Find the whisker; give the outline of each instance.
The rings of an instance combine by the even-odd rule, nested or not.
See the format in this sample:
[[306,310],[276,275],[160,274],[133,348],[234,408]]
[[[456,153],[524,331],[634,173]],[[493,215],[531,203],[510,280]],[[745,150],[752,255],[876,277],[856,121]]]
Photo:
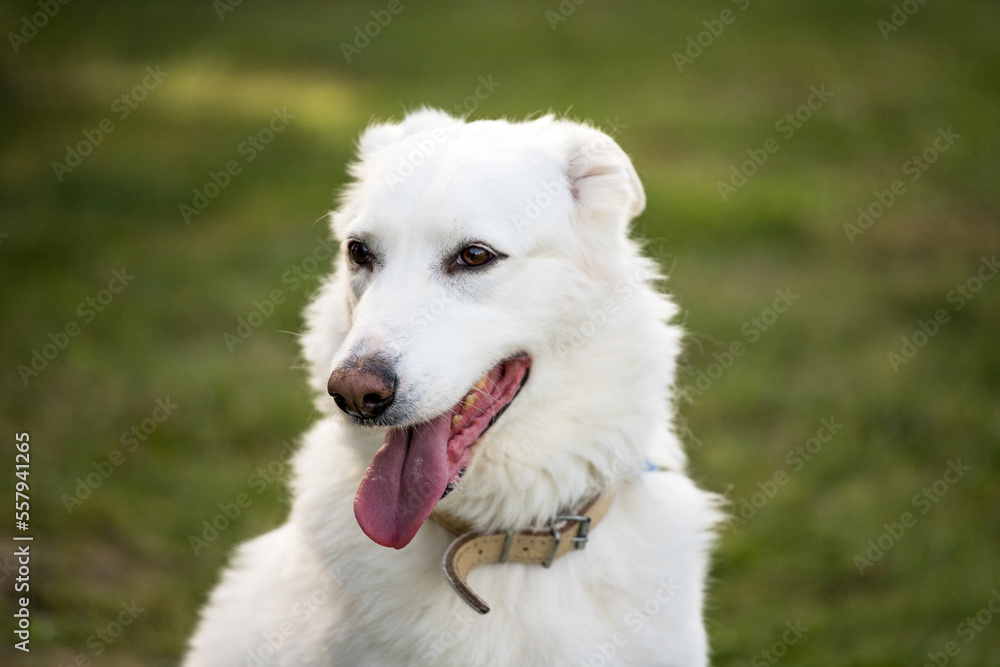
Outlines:
[[493,416],[497,415],[495,407],[496,403],[492,395],[492,390],[497,389],[498,385],[490,379],[489,374],[486,375],[487,385],[492,385],[490,393],[486,391],[486,386],[479,389],[474,388],[474,390],[484,395],[489,400],[490,404],[489,408]]

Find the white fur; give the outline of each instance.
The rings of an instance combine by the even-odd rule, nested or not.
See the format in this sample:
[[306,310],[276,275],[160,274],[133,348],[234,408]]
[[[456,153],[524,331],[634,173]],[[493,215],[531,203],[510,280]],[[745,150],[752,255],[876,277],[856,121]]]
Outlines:
[[[246,665],[457,666],[706,665],[708,650],[701,610],[718,499],[696,488],[684,474],[685,459],[673,426],[672,388],[682,332],[670,322],[677,310],[656,288],[657,268],[627,236],[628,223],[645,205],[643,190],[629,159],[611,139],[594,128],[549,116],[528,122],[463,121],[432,110],[420,110],[396,124],[374,125],[361,137],[354,178],[333,218],[335,235],[342,241],[362,235],[379,259],[372,273],[350,272],[342,250],[335,271],[308,307],[304,351],[319,408],[330,415],[307,433],[295,462],[293,509],[286,525],[241,546],[205,609],[185,662],[188,667]],[[375,352],[393,359],[401,424],[423,421],[448,410],[495,363],[523,350],[533,357],[530,379],[480,445],[463,483],[438,506],[479,529],[523,529],[577,506],[600,488],[615,487],[619,494],[585,549],[560,558],[550,569],[521,564],[483,566],[469,576],[470,585],[493,607],[480,617],[454,594],[441,571],[442,555],[453,536],[429,520],[409,545],[398,551],[379,546],[362,534],[352,511],[355,492],[386,431],[350,425],[325,392],[331,369],[350,357]],[[439,268],[456,243],[480,241],[507,255],[485,271],[448,275]],[[651,459],[663,470],[643,472]]]

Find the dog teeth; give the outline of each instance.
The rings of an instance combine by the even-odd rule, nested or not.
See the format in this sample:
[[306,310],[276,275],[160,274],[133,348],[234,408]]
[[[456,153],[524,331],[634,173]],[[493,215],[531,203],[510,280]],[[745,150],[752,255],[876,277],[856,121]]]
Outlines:
[[451,423],[452,427],[456,427],[460,424],[461,420],[461,414],[457,414],[452,417]]
[[488,382],[488,372],[486,376],[485,374],[474,386],[474,390],[483,390]]
[[473,407],[477,401],[478,395],[473,391],[468,394],[464,397],[463,402],[467,408]]

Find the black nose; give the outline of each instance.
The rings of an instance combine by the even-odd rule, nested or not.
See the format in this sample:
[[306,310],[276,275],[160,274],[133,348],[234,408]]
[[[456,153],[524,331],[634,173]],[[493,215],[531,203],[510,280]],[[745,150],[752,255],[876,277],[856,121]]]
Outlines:
[[393,403],[395,396],[396,377],[382,361],[372,358],[362,358],[347,366],[333,371],[328,382],[328,391],[339,408],[346,413],[357,418],[368,419],[378,417]]

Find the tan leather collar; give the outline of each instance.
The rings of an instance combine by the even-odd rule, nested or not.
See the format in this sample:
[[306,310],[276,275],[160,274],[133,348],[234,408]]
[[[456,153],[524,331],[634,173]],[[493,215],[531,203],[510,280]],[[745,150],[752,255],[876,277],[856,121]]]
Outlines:
[[557,515],[544,530],[473,532],[459,522],[436,512],[431,515],[434,520],[459,537],[452,542],[445,554],[443,564],[447,578],[460,597],[479,613],[486,614],[491,608],[471,590],[466,580],[469,573],[480,565],[511,562],[540,564],[548,568],[554,560],[573,550],[583,549],[587,542],[589,530],[596,526],[606,514],[614,498],[614,491],[606,489],[587,502],[575,515]]

